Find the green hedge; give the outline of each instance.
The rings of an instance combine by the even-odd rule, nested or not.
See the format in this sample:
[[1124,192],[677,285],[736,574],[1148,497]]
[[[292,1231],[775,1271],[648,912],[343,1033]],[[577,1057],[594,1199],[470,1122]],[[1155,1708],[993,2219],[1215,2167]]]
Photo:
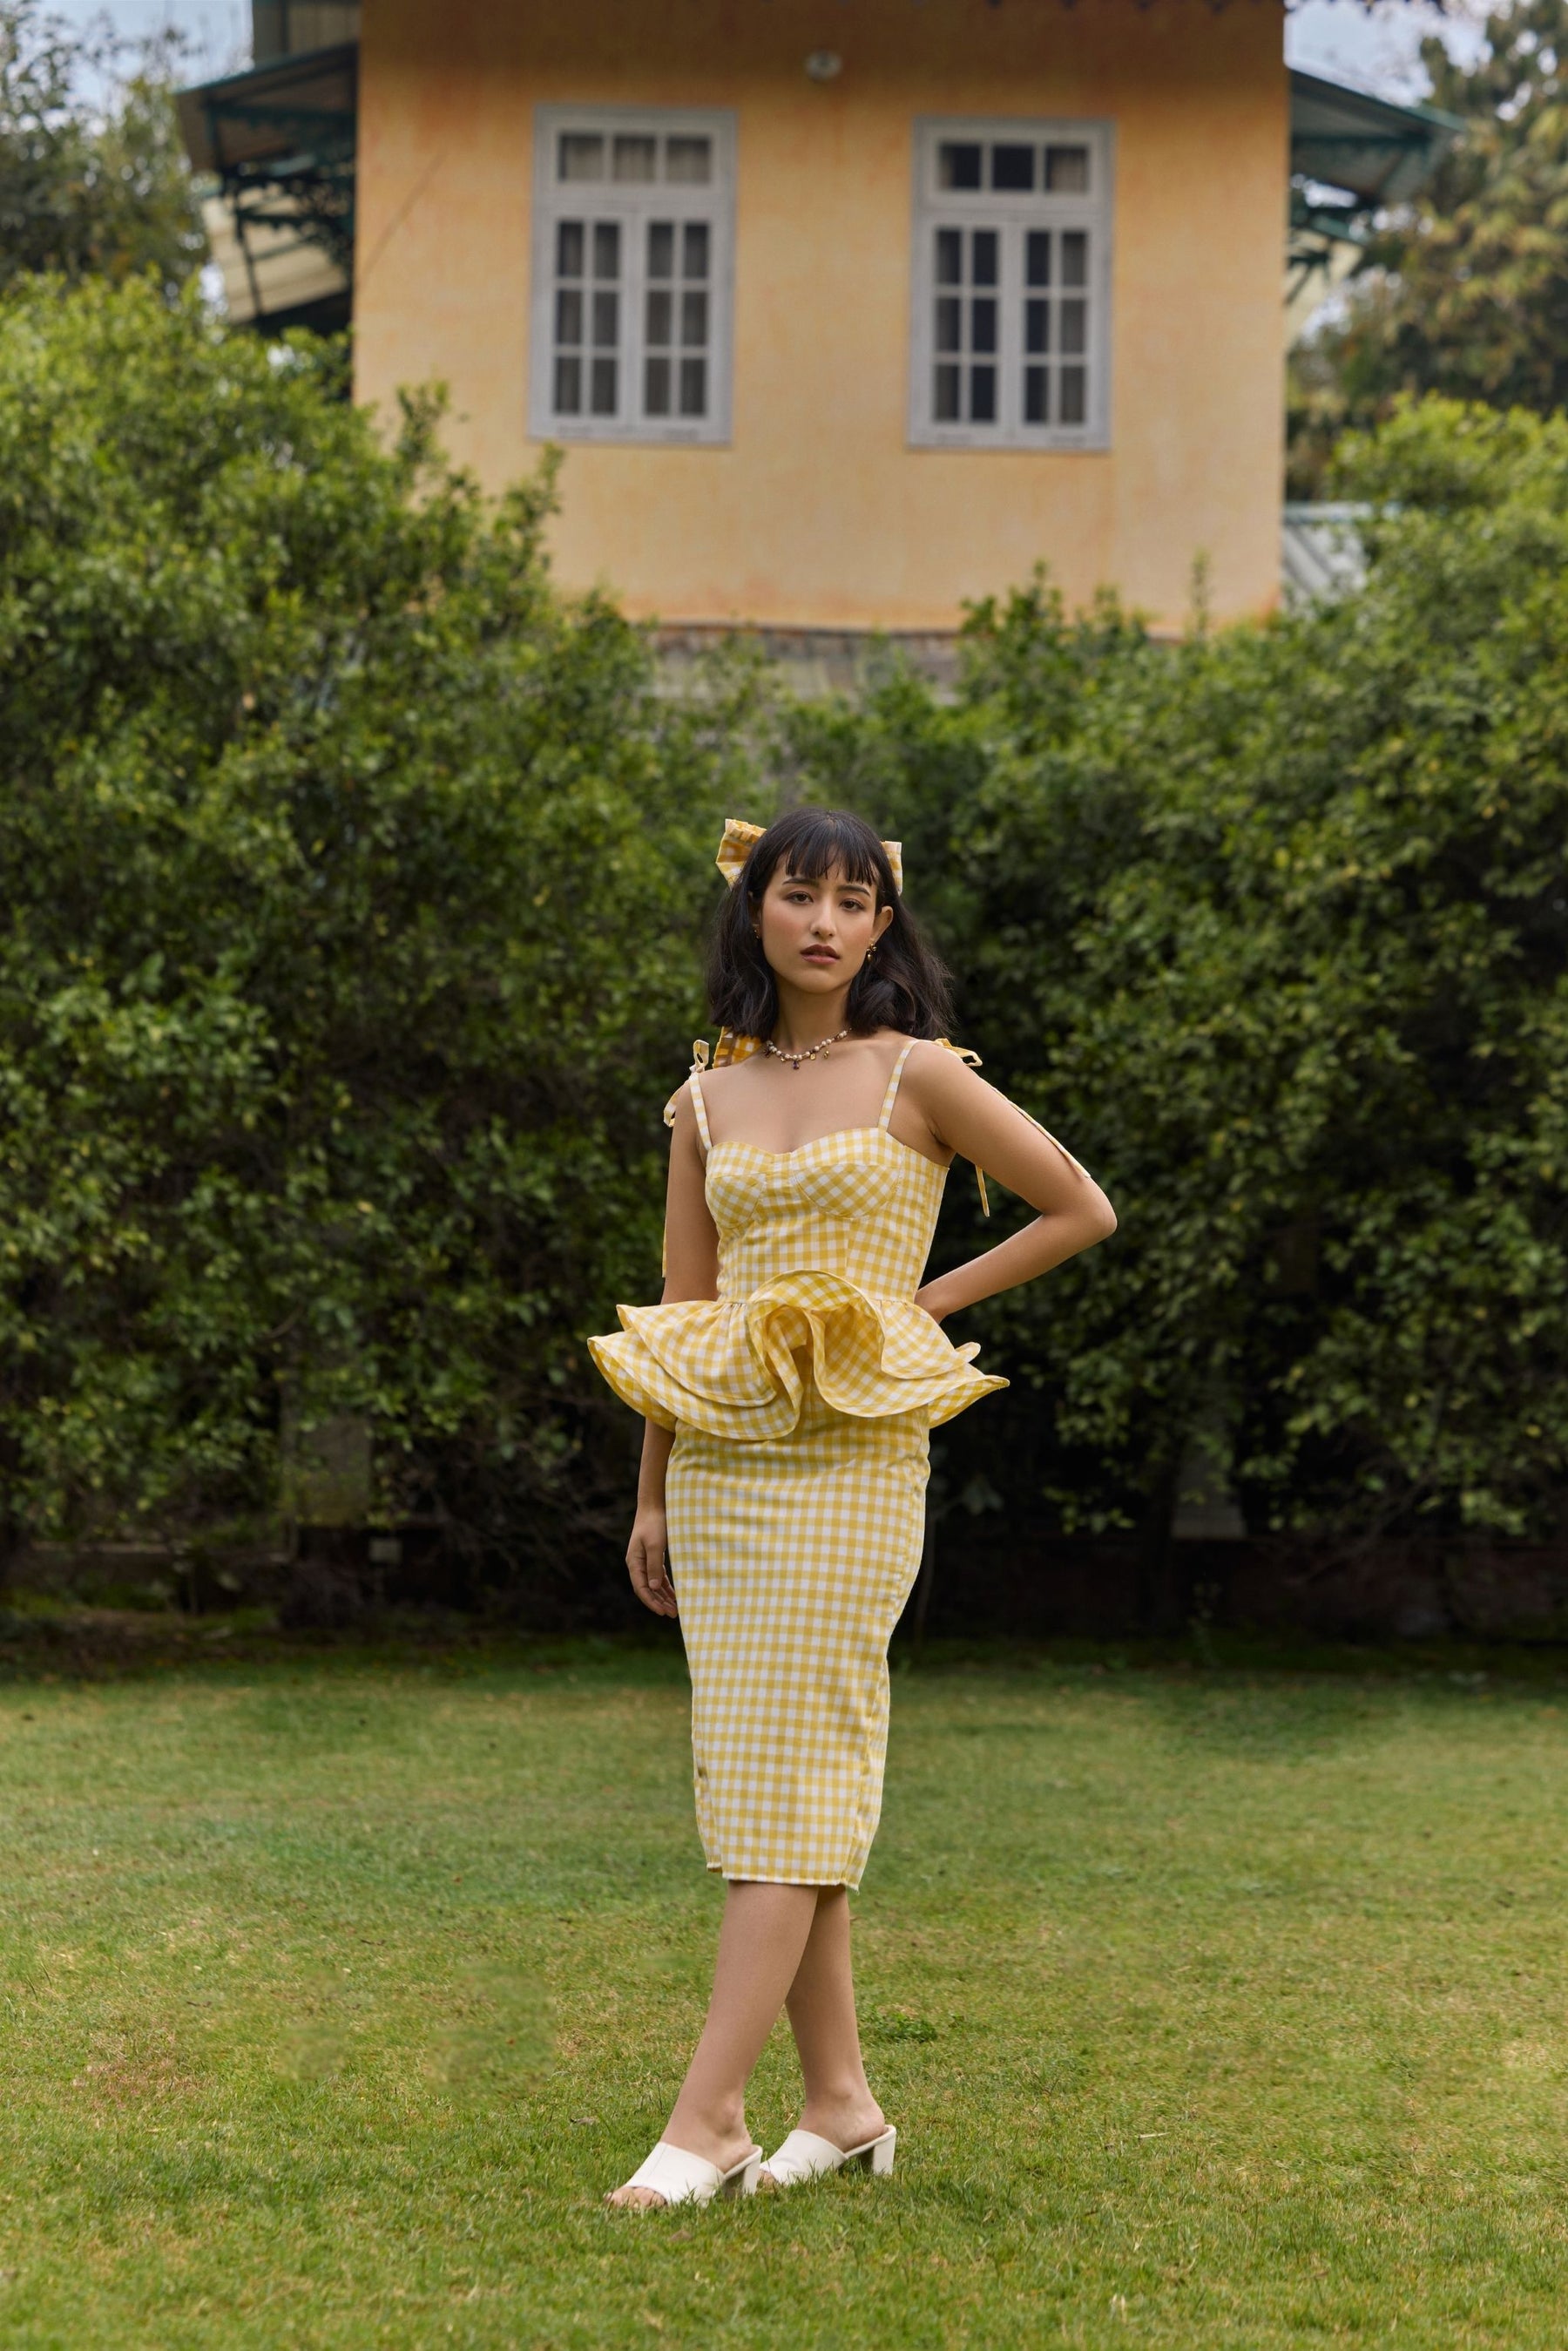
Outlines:
[[[696,937],[718,890],[711,845],[726,810],[765,815],[780,790],[850,800],[906,841],[910,886],[959,972],[965,1040],[1104,1177],[1123,1219],[1111,1247],[972,1319],[1012,1393],[947,1433],[950,1479],[983,1471],[1023,1528],[1161,1526],[1194,1436],[1220,1447],[1253,1527],[1558,1531],[1568,1434],[1568,426],[1428,403],[1350,451],[1342,489],[1373,507],[1366,590],[1319,611],[1161,645],[1111,603],[1069,617],[1040,583],[974,613],[956,701],[890,665],[859,699],[773,708],[743,662],[685,704],[658,695],[643,641],[603,601],[556,593],[540,553],[547,478],[493,505],[440,456],[432,406],[409,402],[393,447],[341,397],[340,353],[303,339],[270,351],[151,291],[33,284],[0,304],[0,1471],[7,1535],[191,1531],[271,1508],[288,1428],[361,1414],[375,1426],[380,1509],[429,1514],[493,1573],[589,1578],[618,1553],[636,1431],[586,1364],[581,1335],[656,1285],[664,1098],[701,1018]],[[941,1246],[953,1254],[981,1232],[959,1181]]]
[[0,656],[6,680],[0,802],[0,1469],[11,1536],[134,1527],[171,1533],[266,1510],[277,1495],[282,1431],[350,1412],[371,1417],[385,1510],[422,1510],[545,1565],[618,1493],[630,1426],[587,1367],[579,1339],[657,1277],[663,1143],[659,1111],[701,1014],[693,939],[718,884],[711,848],[727,799],[727,711],[688,717],[656,699],[643,643],[601,600],[567,603],[552,590],[539,549],[547,482],[491,506],[438,455],[431,409],[410,402],[390,452],[341,394],[341,352],[304,337],[269,350],[152,293],[37,284],[0,307]]
[[1111,604],[1070,620],[1040,584],[972,616],[964,689],[954,706],[894,674],[860,706],[801,712],[786,723],[795,769],[809,792],[852,798],[906,841],[912,891],[931,908],[962,983],[963,1028],[996,1078],[1063,1134],[1107,1186],[1122,1218],[1116,1241],[1075,1267],[974,1317],[996,1360],[1036,1394],[953,1438],[1020,1507],[1085,1528],[1167,1522],[1178,1463],[1195,1437],[1226,1453],[1251,1530],[1562,1532],[1568,1395],[1568,423],[1429,402],[1345,452],[1341,493],[1367,502],[1368,585],[1354,598],[1272,623],[1157,644]]

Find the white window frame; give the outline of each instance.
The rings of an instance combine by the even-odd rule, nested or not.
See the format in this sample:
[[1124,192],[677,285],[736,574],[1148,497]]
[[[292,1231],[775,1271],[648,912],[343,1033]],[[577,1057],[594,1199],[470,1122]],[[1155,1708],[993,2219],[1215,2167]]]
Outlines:
[[[1111,272],[1115,161],[1113,124],[1104,120],[921,117],[915,123],[909,441],[912,446],[966,450],[1104,450],[1110,446]],[[1023,235],[1030,227],[1088,231],[1087,407],[1083,423],[1030,424],[1023,420]],[[1001,232],[999,346],[997,359],[1001,396],[996,424],[938,421],[935,415],[936,230],[940,226],[994,228]],[[946,190],[938,187],[939,148],[947,141],[1085,146],[1090,151],[1089,190],[1085,193],[1005,193]]]
[[[732,110],[541,105],[535,110],[528,415],[531,436],[547,441],[725,445],[731,439],[736,119]],[[620,224],[623,266],[618,412],[613,415],[558,415],[554,409],[556,223],[577,213]],[[647,224],[664,219],[707,222],[710,233],[708,413],[701,418],[643,414]],[[714,178],[707,184],[561,182],[557,177],[558,141],[563,133],[703,136],[713,141]]]

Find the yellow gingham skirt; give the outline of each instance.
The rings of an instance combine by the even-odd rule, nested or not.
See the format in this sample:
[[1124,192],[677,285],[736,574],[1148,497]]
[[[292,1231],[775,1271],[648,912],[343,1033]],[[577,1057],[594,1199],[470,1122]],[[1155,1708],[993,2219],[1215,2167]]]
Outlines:
[[879,1818],[888,1715],[888,1645],[921,1564],[930,1416],[923,1409],[869,1420],[841,1414],[821,1401],[807,1373],[799,1423],[780,1438],[739,1442],[680,1426],[666,1486],[669,1552],[692,1687],[692,1744],[697,1818],[708,1867],[731,1879],[857,1887]]

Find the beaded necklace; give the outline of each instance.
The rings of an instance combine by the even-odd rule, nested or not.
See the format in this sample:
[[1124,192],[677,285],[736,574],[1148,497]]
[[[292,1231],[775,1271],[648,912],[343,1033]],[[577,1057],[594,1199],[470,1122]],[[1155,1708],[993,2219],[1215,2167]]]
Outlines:
[[763,1040],[763,1050],[766,1054],[788,1062],[796,1074],[802,1063],[818,1056],[828,1057],[833,1044],[842,1040],[851,1033],[847,1025],[834,1035],[797,1052],[792,1052],[776,1045],[771,1039]]

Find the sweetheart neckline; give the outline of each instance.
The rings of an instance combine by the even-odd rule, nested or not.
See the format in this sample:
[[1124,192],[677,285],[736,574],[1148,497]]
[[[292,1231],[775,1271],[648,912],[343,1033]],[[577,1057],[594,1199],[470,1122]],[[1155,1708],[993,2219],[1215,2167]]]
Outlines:
[[782,1151],[735,1139],[711,1144],[704,1165],[710,1164],[715,1153],[725,1150],[750,1152],[765,1159],[779,1160],[792,1158],[826,1142],[860,1135],[881,1134],[897,1148],[946,1175],[950,1169],[950,1162],[940,1162],[892,1134],[888,1128],[877,1125],[829,1131],[826,1134]]

